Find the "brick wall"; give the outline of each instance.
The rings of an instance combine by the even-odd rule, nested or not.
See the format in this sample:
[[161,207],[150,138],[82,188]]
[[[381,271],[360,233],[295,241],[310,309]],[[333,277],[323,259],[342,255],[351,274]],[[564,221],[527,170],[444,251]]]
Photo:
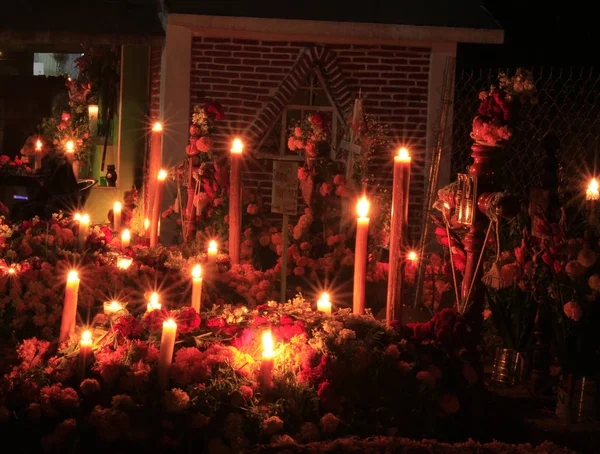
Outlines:
[[[336,83],[342,79],[351,102],[361,89],[366,111],[377,116],[381,122],[389,124],[393,141],[410,146],[413,158],[410,210],[413,214],[411,228],[413,232],[418,227],[424,194],[424,174],[423,170],[427,117],[427,98],[430,48],[372,45],[326,45],[327,66],[337,65],[342,74]],[[270,112],[281,107],[274,99],[281,94],[280,86],[289,84],[289,75],[306,53],[306,49],[316,47],[316,43],[308,43],[216,38],[195,36],[192,43],[191,105],[211,100],[220,102],[224,107],[226,118],[220,132],[215,138],[217,149],[228,150],[232,136],[243,133],[248,127],[256,128],[256,118],[264,115],[266,109],[273,119],[280,112]],[[249,166],[244,175],[244,185],[252,187],[261,186],[261,191],[267,200],[270,195],[271,170],[269,161],[258,161]],[[383,187],[390,187],[394,149],[375,162],[377,182]],[[345,100],[340,103],[352,107]]]

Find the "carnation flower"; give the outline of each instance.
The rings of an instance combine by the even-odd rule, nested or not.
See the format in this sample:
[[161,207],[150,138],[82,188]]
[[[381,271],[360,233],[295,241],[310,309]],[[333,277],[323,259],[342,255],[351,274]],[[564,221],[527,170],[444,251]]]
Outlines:
[[101,406],[95,406],[89,416],[89,422],[92,427],[96,429],[96,433],[99,438],[105,441],[116,441],[122,433],[124,434],[128,432],[130,423],[128,415],[120,410],[116,409],[108,409]]
[[571,279],[576,280],[582,277],[585,273],[585,269],[578,259],[577,261],[574,260],[567,263],[565,269],[566,273]]
[[596,274],[590,276],[588,280],[589,287],[593,290],[600,291],[600,275]]
[[295,267],[293,271],[296,276],[299,276],[304,275],[305,271],[305,268],[303,267]]
[[282,434],[284,435],[277,435],[273,436],[270,440],[271,445],[291,445],[295,443],[294,439],[290,436],[286,434]]
[[320,420],[321,427],[324,433],[333,433],[337,431],[340,421],[341,420],[331,413],[326,413]]
[[597,254],[590,249],[584,247],[579,253],[577,257],[577,262],[584,267],[588,268],[594,265],[597,259]]
[[320,194],[324,197],[330,194],[333,189],[333,187],[328,183],[322,183],[319,190]]
[[249,386],[245,385],[241,385],[240,388],[240,392],[244,398],[244,399],[249,400],[253,398],[253,389]]
[[100,384],[97,380],[93,379],[86,379],[82,381],[80,385],[80,389],[83,395],[90,395],[95,393],[99,391],[100,389]]
[[311,422],[307,422],[300,427],[299,436],[300,439],[305,442],[310,442],[317,441],[320,437],[320,433],[319,429],[316,424]]
[[206,136],[200,138],[196,141],[195,145],[198,151],[203,152],[207,152],[211,150],[213,145],[213,143],[212,139]]
[[130,395],[124,394],[117,394],[112,397],[111,404],[113,408],[118,408],[124,410],[126,410],[133,407],[133,400]]
[[574,321],[578,321],[581,319],[582,315],[582,311],[580,305],[577,303],[572,301],[567,303],[566,303],[563,308],[565,315],[570,319]]
[[283,428],[283,421],[277,416],[271,416],[263,421],[262,425],[263,431],[266,435],[271,435],[281,431]]
[[249,204],[246,211],[247,211],[247,213],[251,215],[255,215],[258,214],[259,210],[259,208],[257,204]]
[[190,399],[188,394],[184,391],[178,388],[174,388],[166,392],[163,398],[163,403],[167,411],[171,413],[181,413],[187,410],[190,405]]

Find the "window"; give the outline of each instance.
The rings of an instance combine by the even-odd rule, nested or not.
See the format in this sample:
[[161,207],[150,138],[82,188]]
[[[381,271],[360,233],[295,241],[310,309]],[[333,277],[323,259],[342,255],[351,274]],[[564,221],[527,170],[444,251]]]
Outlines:
[[61,76],[67,74],[74,79],[78,78],[79,71],[75,63],[76,59],[84,54],[78,53],[34,53],[33,64],[33,75],[50,76]]
[[311,113],[319,111],[329,118],[331,127],[331,143],[336,144],[341,135],[335,110],[330,103],[326,90],[320,83],[316,74],[312,71],[305,75],[305,80],[298,88],[283,111],[279,119],[273,126],[265,138],[260,148],[260,155],[266,157],[284,156],[288,159],[302,161],[304,158],[296,152],[288,149],[287,144],[290,128]]

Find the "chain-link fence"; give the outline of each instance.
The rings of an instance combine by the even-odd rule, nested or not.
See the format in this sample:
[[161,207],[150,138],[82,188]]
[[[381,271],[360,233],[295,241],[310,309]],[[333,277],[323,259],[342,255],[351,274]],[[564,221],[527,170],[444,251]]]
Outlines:
[[[561,189],[569,193],[581,193],[590,175],[597,174],[596,162],[599,156],[600,128],[600,73],[592,69],[576,70],[543,68],[532,70],[537,92],[538,104],[523,106],[514,134],[504,152],[503,161],[498,167],[499,181],[511,192],[527,197],[531,189],[541,185],[547,153],[542,144],[542,138],[548,133],[552,133],[560,140],[560,148],[557,154]],[[456,76],[453,127],[452,177],[465,170],[470,163],[470,148],[473,142],[469,135],[479,103],[478,94],[497,82],[498,70],[460,70]],[[511,76],[515,70],[505,70]]]

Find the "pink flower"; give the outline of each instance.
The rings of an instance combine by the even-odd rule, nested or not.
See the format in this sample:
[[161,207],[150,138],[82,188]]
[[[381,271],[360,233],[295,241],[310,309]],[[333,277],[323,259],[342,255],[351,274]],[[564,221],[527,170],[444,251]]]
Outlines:
[[305,271],[304,267],[295,267],[293,271],[296,276],[299,276],[304,275]]
[[305,167],[299,167],[298,170],[298,179],[301,181],[305,181],[309,176],[309,175]]
[[71,116],[70,113],[66,112],[63,112],[61,116],[61,121],[64,122],[69,122],[71,120]]
[[345,176],[341,174],[337,174],[334,178],[333,182],[337,185],[344,185],[346,182],[346,178]]
[[240,392],[244,398],[244,399],[248,400],[252,399],[253,395],[253,389],[249,386],[245,385],[241,385],[240,388]]
[[571,302],[566,303],[563,308],[565,315],[569,318],[574,321],[578,321],[581,319],[582,315],[582,310],[579,304],[575,302],[571,301]]
[[295,138],[293,137],[289,137],[288,142],[288,148],[292,151],[296,150],[296,142],[297,142]]
[[298,137],[302,137],[302,131],[300,127],[295,127],[294,130],[294,136],[300,138]]
[[258,214],[259,210],[259,208],[257,204],[249,204],[247,208],[247,213],[251,215],[254,215]]
[[320,186],[320,190],[319,191],[321,195],[325,197],[326,196],[330,194],[333,189],[333,187],[328,183],[324,183]]

